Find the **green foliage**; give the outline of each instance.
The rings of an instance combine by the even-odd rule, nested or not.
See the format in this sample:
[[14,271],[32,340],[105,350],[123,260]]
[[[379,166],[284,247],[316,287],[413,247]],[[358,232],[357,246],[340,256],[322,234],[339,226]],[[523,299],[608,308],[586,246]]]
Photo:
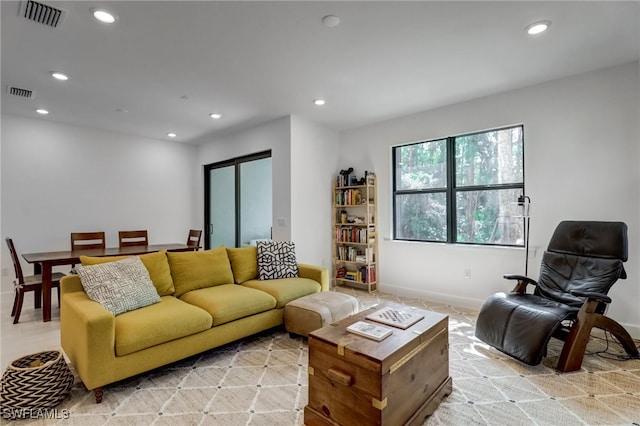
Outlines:
[[[510,208],[522,192],[521,188],[511,189],[492,189],[460,191],[466,187],[473,187],[506,184],[522,184],[524,179],[523,172],[523,151],[522,128],[517,127],[456,137],[454,141],[454,169],[456,190],[455,195],[456,223],[456,242],[508,244],[522,244],[522,219],[513,218]],[[447,241],[447,207],[446,198],[447,176],[447,139],[396,147],[396,190],[417,192],[396,195],[396,236],[402,239],[436,241]]]
[[404,146],[398,148],[400,155],[400,164],[396,167],[397,175],[398,189],[404,190],[440,188],[446,188],[446,140],[434,141]]
[[399,238],[411,240],[442,241],[446,241],[446,200],[443,192],[434,194],[421,194],[401,195],[396,198],[397,207],[401,213],[396,216],[402,218],[397,224],[396,234]]

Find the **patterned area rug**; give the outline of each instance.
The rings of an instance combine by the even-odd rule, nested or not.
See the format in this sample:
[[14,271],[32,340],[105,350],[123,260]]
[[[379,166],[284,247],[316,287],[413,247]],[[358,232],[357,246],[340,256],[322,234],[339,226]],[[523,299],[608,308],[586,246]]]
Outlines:
[[[303,425],[303,410],[307,400],[307,369],[308,349],[306,341],[299,337],[292,340],[284,330],[279,328],[245,339],[106,387],[102,404],[95,404],[93,394],[77,383],[70,396],[57,407],[56,418],[2,421],[3,424],[126,425]],[[440,405],[434,414],[425,420],[426,425],[640,425],[640,360],[622,361],[615,356],[620,352],[618,345],[592,338],[581,372],[559,375],[554,370],[561,344],[553,339],[542,365],[532,367],[520,363],[478,341],[474,336],[476,312],[441,304],[380,293],[372,294],[339,287],[340,292],[352,294],[359,299],[361,310],[383,301],[392,301],[449,314],[450,368],[454,391]],[[594,352],[607,350],[606,354],[598,355]]]

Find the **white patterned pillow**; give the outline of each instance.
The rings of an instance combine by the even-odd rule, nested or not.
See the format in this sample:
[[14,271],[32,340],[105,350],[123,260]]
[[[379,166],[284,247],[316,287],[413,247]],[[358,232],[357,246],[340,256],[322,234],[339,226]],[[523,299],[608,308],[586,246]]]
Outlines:
[[99,303],[106,309],[116,315],[143,307],[160,301],[160,297],[151,280],[148,271],[139,257],[129,257],[122,260],[107,263],[85,266],[76,266],[83,287],[89,298]]
[[275,242],[257,241],[257,248],[258,278],[261,280],[298,277],[298,269],[295,252],[295,246],[293,242]]

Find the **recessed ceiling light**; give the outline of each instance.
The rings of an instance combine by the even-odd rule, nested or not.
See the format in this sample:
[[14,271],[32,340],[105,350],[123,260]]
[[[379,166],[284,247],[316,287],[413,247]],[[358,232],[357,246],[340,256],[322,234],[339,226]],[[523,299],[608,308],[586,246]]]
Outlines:
[[49,111],[45,109],[40,108],[35,110],[39,114],[43,115],[47,115],[49,112]]
[[318,106],[322,106],[326,104],[326,101],[322,99],[317,99],[313,101],[314,105]]
[[533,23],[526,27],[526,30],[528,34],[532,35],[539,34],[547,30],[551,24],[551,21],[545,20],[547,21],[541,21]]
[[219,113],[210,113],[209,116],[213,119],[219,119],[223,116]]
[[177,134],[175,133],[171,133],[173,132],[167,134],[167,136],[171,138],[173,138],[177,137]]
[[323,24],[327,27],[334,27],[340,24],[340,18],[334,15],[327,15],[322,18],[322,20]]
[[53,71],[50,73],[52,77],[58,80],[65,81],[69,79],[68,75],[65,74],[60,72]]
[[93,9],[93,14],[94,18],[104,23],[114,23],[116,20],[116,15],[102,9],[95,9],[94,11]]

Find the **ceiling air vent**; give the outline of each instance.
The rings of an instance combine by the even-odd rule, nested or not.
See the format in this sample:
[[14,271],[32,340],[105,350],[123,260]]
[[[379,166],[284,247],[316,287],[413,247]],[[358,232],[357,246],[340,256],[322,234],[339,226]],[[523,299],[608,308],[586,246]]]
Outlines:
[[33,99],[35,96],[35,92],[31,90],[20,88],[13,86],[7,86],[7,92],[8,94],[28,99]]
[[21,16],[29,20],[49,26],[56,29],[61,23],[66,13],[65,10],[55,8],[40,2],[29,0],[21,1],[20,16]]

